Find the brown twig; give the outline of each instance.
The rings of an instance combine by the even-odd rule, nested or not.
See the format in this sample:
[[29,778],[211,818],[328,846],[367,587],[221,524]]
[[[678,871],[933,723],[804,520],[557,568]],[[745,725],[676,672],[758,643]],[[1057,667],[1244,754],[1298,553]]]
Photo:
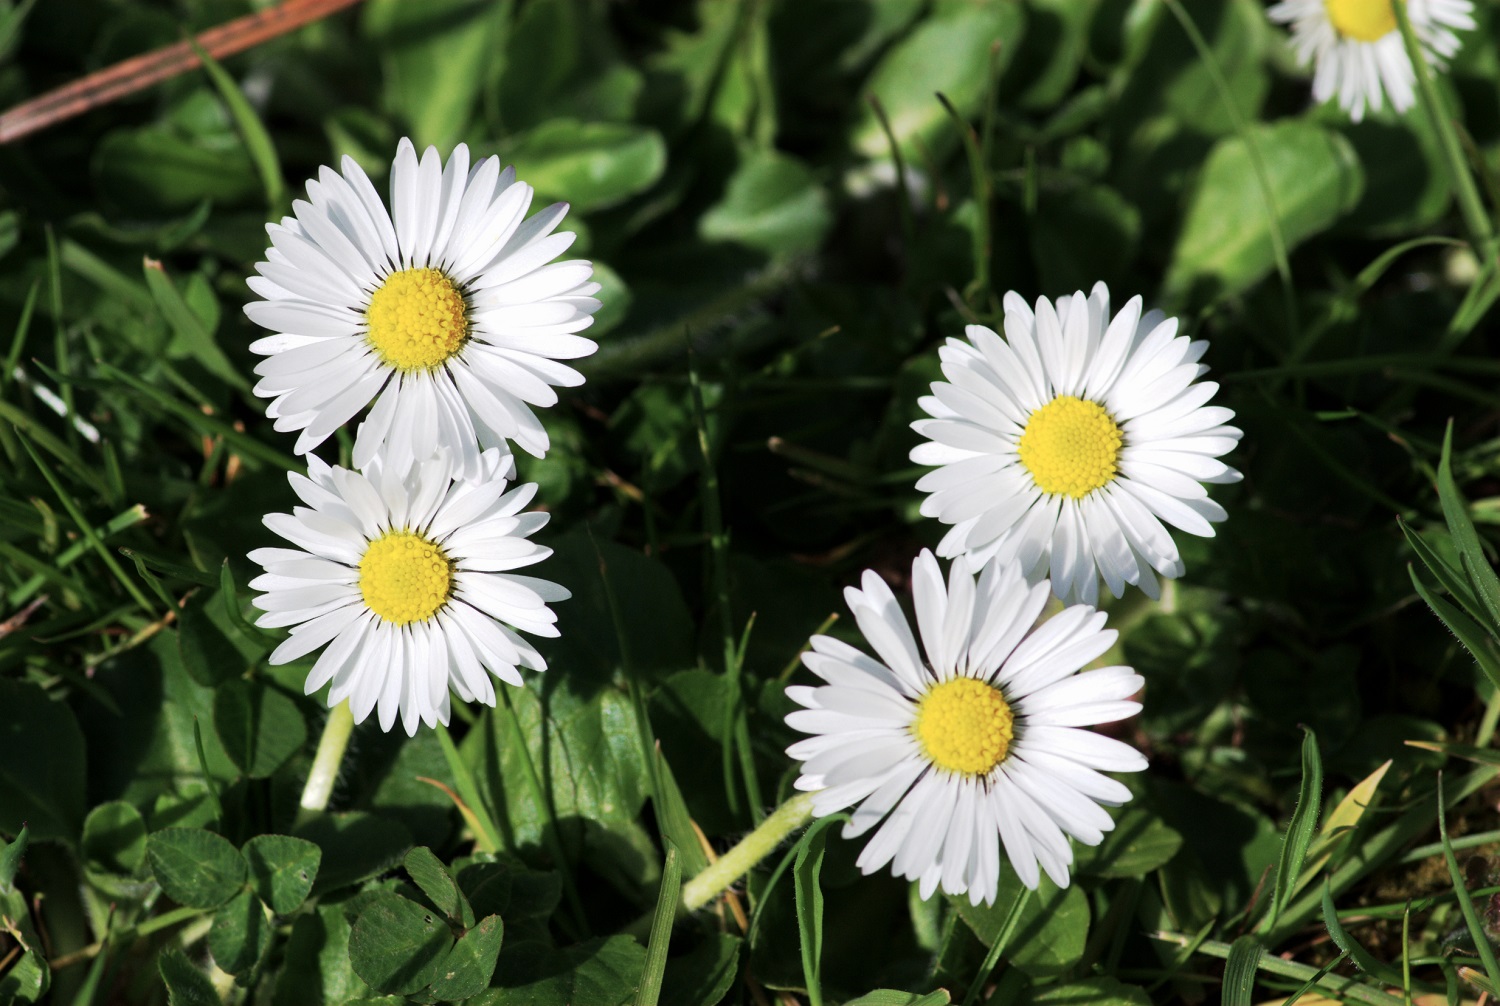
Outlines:
[[[125,60],[14,107],[0,115],[0,143],[9,143],[111,102],[163,80],[197,68],[202,63],[191,42],[183,41]],[[360,0],[288,0],[275,7],[238,18],[198,34],[194,42],[215,59],[230,56],[354,5]]]

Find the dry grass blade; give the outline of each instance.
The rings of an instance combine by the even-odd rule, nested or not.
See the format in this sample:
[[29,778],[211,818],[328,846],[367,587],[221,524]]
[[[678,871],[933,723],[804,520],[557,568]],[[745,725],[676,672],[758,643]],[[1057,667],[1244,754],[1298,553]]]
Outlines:
[[9,143],[200,66],[202,61],[194,49],[194,43],[216,59],[228,57],[354,5],[360,0],[288,0],[278,6],[233,20],[201,33],[192,41],[184,41],[123,61],[0,113],[0,143]]

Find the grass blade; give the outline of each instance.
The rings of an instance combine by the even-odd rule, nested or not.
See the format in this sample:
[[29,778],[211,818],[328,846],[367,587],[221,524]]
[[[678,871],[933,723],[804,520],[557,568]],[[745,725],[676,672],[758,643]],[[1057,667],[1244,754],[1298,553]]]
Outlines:
[[1445,431],[1438,473],[1437,484],[1443,512],[1463,567],[1476,593],[1482,602],[1491,619],[1491,630],[1500,625],[1500,579],[1489,564],[1469,513],[1467,503],[1456,487],[1451,471],[1451,453],[1452,421],[1450,420]]
[[87,521],[77,503],[68,495],[47,465],[43,463],[29,439],[18,431],[20,442],[80,531],[88,544],[103,560],[111,572],[119,581],[139,607],[153,618],[158,615],[154,607],[103,544],[92,524]]
[[176,337],[179,346],[208,371],[229,385],[243,391],[250,388],[241,371],[227,357],[214,339],[214,334],[192,310],[159,261],[147,257],[142,264],[146,284],[159,310]]
[[1320,815],[1323,771],[1315,733],[1310,728],[1304,727],[1305,734],[1302,747],[1302,777],[1298,800],[1284,839],[1279,860],[1271,909],[1264,930],[1273,928],[1283,908],[1291,899],[1318,824]]
[[482,795],[469,768],[460,755],[446,727],[439,724],[436,731],[438,739],[458,793],[467,807],[471,825],[475,830],[476,844],[482,852],[492,853],[499,851],[500,843],[497,830],[489,813],[483,802]]
[[809,1006],[822,1006],[820,974],[823,937],[823,897],[820,884],[820,876],[826,845],[826,829],[812,831],[797,853],[793,872],[797,915],[802,961]]
[[1222,999],[1223,1006],[1250,1006],[1257,975],[1259,962],[1264,954],[1264,946],[1253,936],[1247,935],[1239,937],[1230,947],[1223,976]]
[[1450,594],[1472,617],[1481,618],[1482,606],[1472,590],[1464,573],[1445,560],[1416,532],[1398,515],[1397,522],[1412,550],[1437,580],[1440,586]]
[[1400,976],[1391,966],[1374,958],[1359,941],[1349,935],[1338,917],[1329,886],[1325,879],[1321,901],[1323,921],[1333,943],[1350,956],[1357,968],[1386,984],[1400,984]]
[[1032,893],[1031,889],[1023,888],[1016,899],[1011,905],[994,942],[990,947],[964,999],[963,1006],[973,1006],[993,971],[1019,923],[1025,907]]
[[190,39],[190,44],[201,61],[202,66],[227,106],[264,187],[268,206],[274,215],[281,212],[285,203],[287,188],[270,135],[239,87],[223,66],[194,39]]
[[1477,621],[1471,618],[1460,609],[1432,593],[1424,583],[1414,567],[1409,565],[1408,569],[1417,593],[1471,655],[1493,684],[1500,688],[1500,656],[1496,655],[1491,646],[1491,637]]
[[1446,827],[1446,805],[1443,798],[1444,792],[1443,773],[1438,773],[1438,823],[1440,839],[1443,845],[1444,858],[1458,899],[1459,906],[1486,972],[1490,985],[1494,988],[1500,988],[1500,966],[1483,924],[1476,912],[1453,851]]
[[636,1006],[656,1006],[660,994],[668,950],[680,896],[682,873],[682,864],[676,848],[668,844],[664,863],[662,879],[646,951],[646,957],[635,1001]]

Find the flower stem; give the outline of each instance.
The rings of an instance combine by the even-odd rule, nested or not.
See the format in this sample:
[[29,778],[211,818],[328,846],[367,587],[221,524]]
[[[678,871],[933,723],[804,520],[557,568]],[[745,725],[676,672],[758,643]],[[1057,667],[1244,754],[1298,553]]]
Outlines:
[[1438,134],[1454,188],[1455,195],[1471,241],[1487,268],[1491,267],[1494,254],[1494,232],[1490,219],[1485,211],[1455,128],[1441,106],[1430,68],[1417,37],[1405,4],[1397,3],[1392,6],[1416,80],[1418,95],[1424,110]]
[[743,876],[758,863],[775,850],[787,837],[812,819],[813,793],[799,793],[769,815],[750,834],[716,861],[685,884],[682,889],[682,908],[689,912],[701,909]]
[[326,809],[354,724],[351,708],[347,699],[332,710],[326,722],[300,801],[302,811],[317,812]]

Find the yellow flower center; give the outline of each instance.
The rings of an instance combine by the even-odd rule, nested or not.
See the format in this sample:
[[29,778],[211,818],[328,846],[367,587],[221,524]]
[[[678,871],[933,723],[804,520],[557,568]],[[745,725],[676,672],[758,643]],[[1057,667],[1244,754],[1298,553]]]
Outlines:
[[1059,396],[1032,413],[1017,445],[1021,461],[1042,491],[1078,499],[1108,484],[1116,475],[1118,458],[1123,442],[1123,432],[1100,404],[1071,396]]
[[959,677],[935,686],[921,699],[912,731],[933,763],[949,771],[971,775],[985,775],[1006,758],[1014,735],[1013,713],[999,690],[979,680]]
[[453,591],[453,564],[438,545],[417,534],[406,531],[391,531],[370,543],[360,563],[359,586],[366,606],[383,620],[401,626],[429,619],[445,605]]
[[371,296],[366,315],[369,342],[383,362],[404,372],[431,370],[456,354],[469,338],[469,327],[463,295],[454,283],[438,269],[424,267],[403,270],[390,274]]
[[1363,42],[1375,42],[1398,28],[1391,0],[1325,0],[1325,6],[1330,21],[1337,32],[1344,37]]

